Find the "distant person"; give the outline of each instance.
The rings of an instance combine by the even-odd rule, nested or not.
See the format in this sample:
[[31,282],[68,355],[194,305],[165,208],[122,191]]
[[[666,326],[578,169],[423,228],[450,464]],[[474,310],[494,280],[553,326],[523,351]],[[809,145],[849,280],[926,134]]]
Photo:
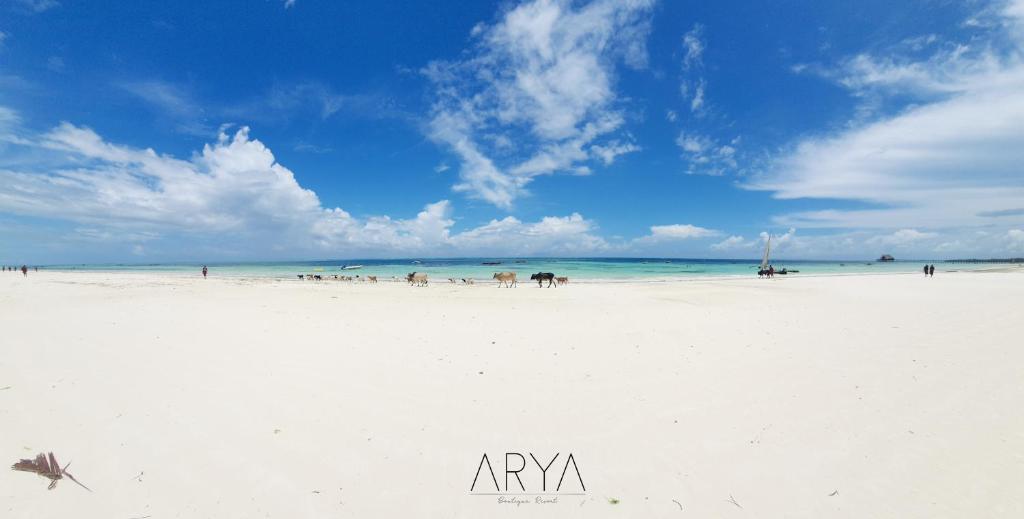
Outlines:
[[925,277],[928,277],[929,275],[929,270],[930,272],[929,266],[927,263],[925,266],[924,264],[923,270]]
[[773,265],[769,265],[768,277],[771,278],[775,277],[774,276],[775,270]]
[[204,265],[202,268],[202,274],[205,280],[206,277],[207,279],[208,270],[207,266]]
[[23,274],[23,276],[27,277],[28,270],[27,266],[23,265],[21,267],[21,271]]
[[934,276],[935,268],[933,263],[929,268],[929,276],[932,277]]

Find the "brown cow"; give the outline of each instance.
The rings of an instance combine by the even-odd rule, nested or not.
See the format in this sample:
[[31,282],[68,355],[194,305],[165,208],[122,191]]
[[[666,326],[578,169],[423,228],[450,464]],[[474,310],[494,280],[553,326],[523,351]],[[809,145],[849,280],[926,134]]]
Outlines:
[[492,279],[496,279],[499,281],[498,288],[504,283],[507,289],[517,284],[516,277],[516,273],[512,272],[498,272],[493,275]]

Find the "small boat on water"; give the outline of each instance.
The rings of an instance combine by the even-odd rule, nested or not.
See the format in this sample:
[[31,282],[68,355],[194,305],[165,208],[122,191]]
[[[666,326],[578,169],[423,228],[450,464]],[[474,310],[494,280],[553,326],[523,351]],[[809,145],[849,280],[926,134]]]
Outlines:
[[360,269],[364,266],[360,265],[345,265],[341,267],[341,270],[353,270]]
[[491,262],[482,262],[482,265],[499,265],[502,263],[499,261],[495,261]]

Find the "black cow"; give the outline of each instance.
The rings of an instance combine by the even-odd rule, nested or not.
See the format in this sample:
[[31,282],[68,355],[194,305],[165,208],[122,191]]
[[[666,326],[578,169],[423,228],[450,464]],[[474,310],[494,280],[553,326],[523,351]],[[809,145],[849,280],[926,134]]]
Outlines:
[[555,275],[552,273],[547,273],[539,272],[530,276],[530,280],[538,280],[538,287],[541,287],[544,280],[547,280],[549,284],[546,286],[551,287],[554,283]]

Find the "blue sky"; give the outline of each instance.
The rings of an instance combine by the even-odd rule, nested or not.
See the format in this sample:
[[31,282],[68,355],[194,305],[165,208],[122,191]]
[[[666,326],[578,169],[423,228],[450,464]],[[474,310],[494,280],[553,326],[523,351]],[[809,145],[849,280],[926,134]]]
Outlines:
[[909,258],[1024,255],[1024,1],[711,2],[591,1],[356,3],[314,0],[226,2],[74,2],[66,0],[10,0],[0,5],[0,262],[128,262],[497,255],[755,257],[769,232],[783,255],[795,258],[864,258],[886,253]]

